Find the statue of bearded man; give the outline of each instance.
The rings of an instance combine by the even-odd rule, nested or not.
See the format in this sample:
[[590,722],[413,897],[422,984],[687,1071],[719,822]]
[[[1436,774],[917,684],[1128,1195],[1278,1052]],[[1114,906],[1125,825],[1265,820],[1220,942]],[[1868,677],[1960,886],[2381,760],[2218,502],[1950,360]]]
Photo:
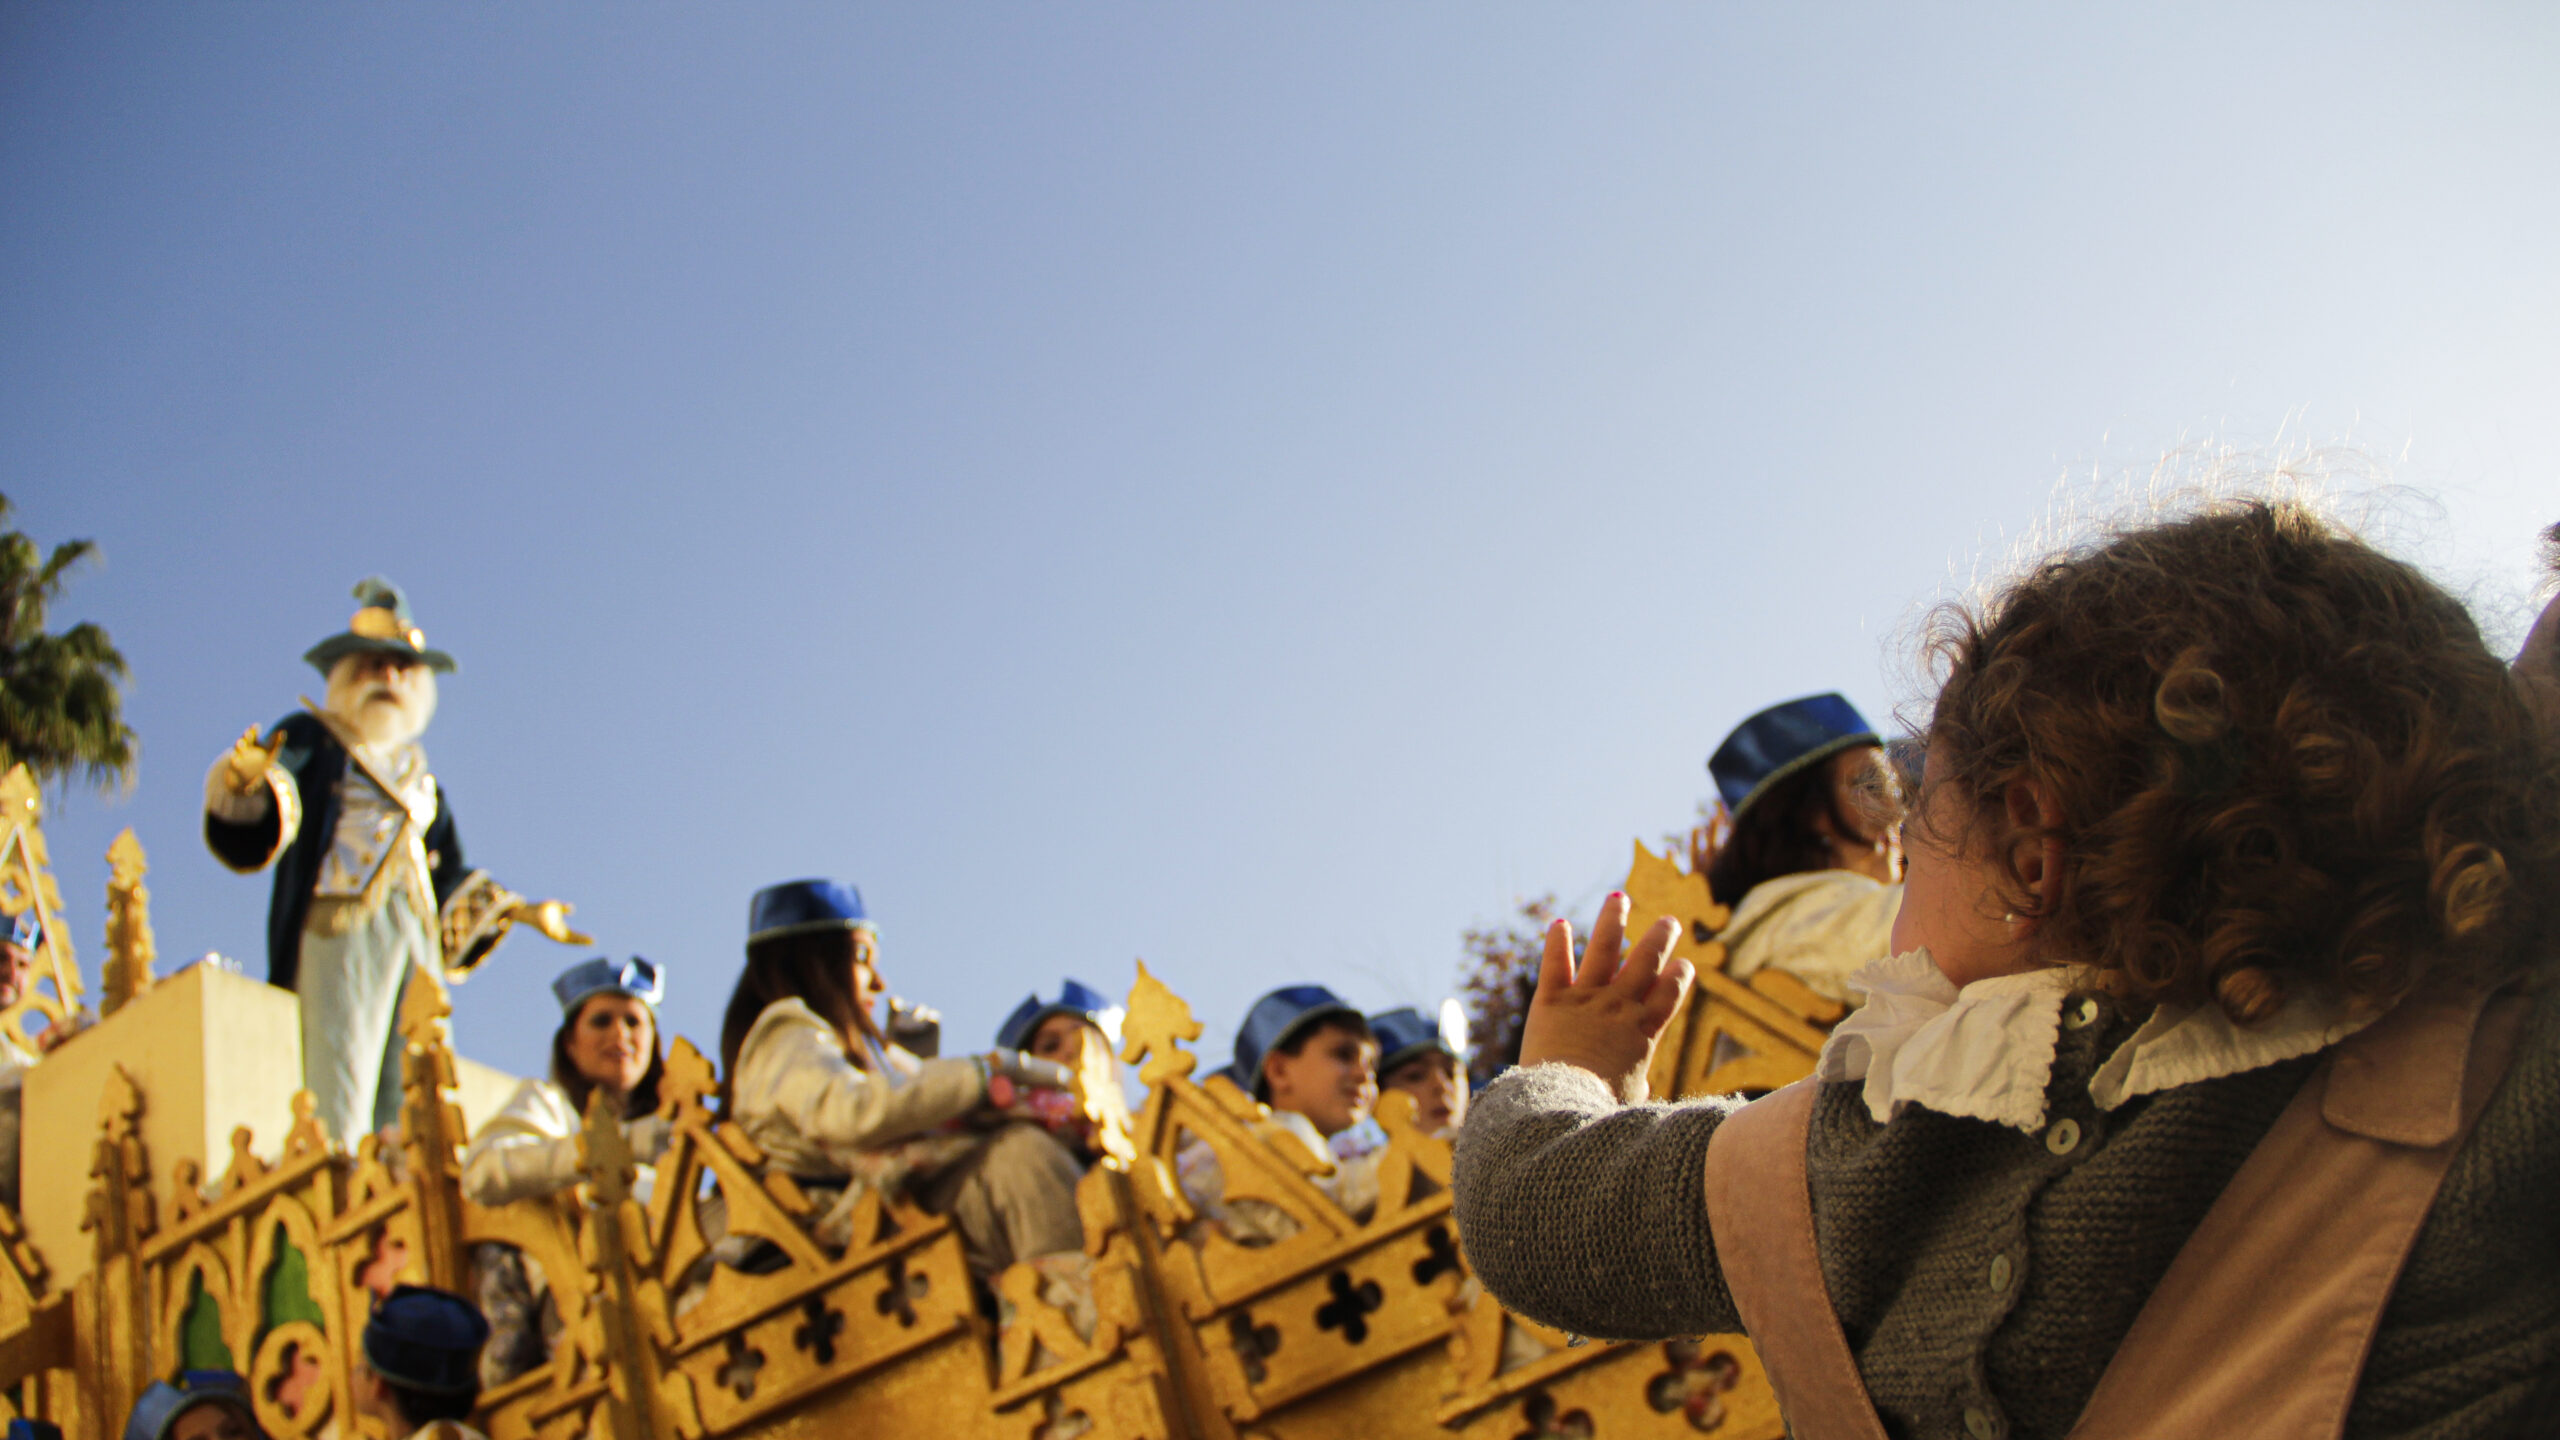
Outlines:
[[428,648],[398,587],[376,576],[354,587],[361,605],[344,633],[320,642],[304,658],[327,677],[326,703],[289,714],[263,735],[251,726],[207,775],[205,834],[215,856],[242,874],[275,865],[268,926],[269,981],[299,995],[305,1078],[321,1122],[344,1144],[397,1123],[401,1097],[397,1007],[413,966],[457,980],[486,957],[513,924],[524,922],[564,945],[593,943],[566,925],[567,904],[529,901],[466,865],[450,808],[418,742],[437,706],[437,675],[457,669],[449,654]]

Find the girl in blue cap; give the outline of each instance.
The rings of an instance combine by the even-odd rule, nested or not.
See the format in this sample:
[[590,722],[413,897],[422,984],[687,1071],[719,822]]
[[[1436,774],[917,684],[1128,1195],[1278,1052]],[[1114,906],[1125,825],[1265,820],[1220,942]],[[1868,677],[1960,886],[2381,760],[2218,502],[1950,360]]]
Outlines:
[[[1106,1064],[1087,1069],[1088,1058],[1111,1055],[1116,1049],[1123,1010],[1100,992],[1072,978],[1066,978],[1057,999],[1044,1001],[1038,994],[1029,995],[1000,1026],[995,1039],[998,1049],[1018,1051],[1105,1083],[1112,1093],[1102,1101],[1125,1114],[1127,1108],[1116,1065]],[[1030,1098],[1040,1121],[1067,1145],[1081,1166],[1088,1168],[1099,1159],[1092,1122],[1064,1091],[1032,1091]]]
[[839,1249],[848,1242],[854,1208],[864,1188],[906,1192],[932,1213],[950,1215],[960,1233],[973,1276],[985,1281],[1014,1261],[1082,1250],[1083,1236],[1073,1193],[1080,1174],[1063,1145],[1028,1118],[1025,1088],[1066,1089],[1073,1081],[1066,1068],[1006,1049],[964,1058],[920,1059],[884,1034],[874,1010],[887,991],[878,968],[878,936],[853,886],[815,878],[768,887],[752,901],[746,964],[723,1017],[722,1052],[728,1115],[777,1167],[811,1190],[842,1189],[812,1229],[819,1242]]
[[[602,1093],[623,1121],[626,1136],[642,1165],[635,1191],[645,1201],[652,1176],[646,1166],[664,1151],[672,1131],[668,1120],[654,1115],[664,1066],[656,1009],[663,997],[663,971],[651,961],[635,956],[623,961],[599,956],[566,969],[552,984],[564,1016],[553,1040],[549,1078],[526,1080],[472,1138],[464,1156],[463,1192],[474,1203],[491,1207],[566,1190],[584,1180],[579,1134],[590,1097]],[[560,1323],[540,1269],[510,1246],[481,1245],[473,1257],[478,1304],[493,1326],[493,1337],[482,1353],[482,1383],[498,1385],[548,1360]]]
[[1715,900],[1734,909],[1719,937],[1727,947],[1725,974],[1743,981],[1765,967],[1789,973],[1822,996],[1854,1006],[1859,997],[1847,976],[1885,953],[1900,898],[1899,790],[1877,733],[1844,697],[1825,693],[1772,706],[1744,720],[1718,748],[1708,764],[1729,818],[1729,827],[1705,868]]

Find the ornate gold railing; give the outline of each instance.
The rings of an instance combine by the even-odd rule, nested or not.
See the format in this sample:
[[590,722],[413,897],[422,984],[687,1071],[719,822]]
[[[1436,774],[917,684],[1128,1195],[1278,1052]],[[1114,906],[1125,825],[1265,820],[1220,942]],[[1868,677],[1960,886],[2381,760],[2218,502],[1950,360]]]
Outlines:
[[[404,1280],[468,1290],[475,1247],[513,1246],[547,1276],[561,1327],[549,1362],[484,1394],[480,1422],[495,1440],[716,1440],[790,1430],[1054,1440],[1227,1440],[1440,1434],[1478,1440],[1697,1435],[1766,1440],[1782,1432],[1758,1359],[1738,1336],[1649,1344],[1585,1344],[1501,1310],[1472,1278],[1450,1209],[1450,1146],[1413,1128],[1410,1101],[1387,1098],[1376,1208],[1355,1219],[1314,1182],[1328,1166],[1225,1078],[1194,1079],[1197,1024],[1184,1002],[1141,966],[1128,1003],[1121,1060],[1138,1065],[1147,1100],[1135,1118],[1118,1109],[1105,1055],[1081,1087],[1105,1157],[1080,1184],[1083,1264],[1015,1265],[980,1300],[949,1223],[873,1192],[860,1202],[841,1250],[812,1236],[817,1204],[712,1109],[718,1077],[688,1041],[672,1042],[661,1095],[674,1134],[643,1196],[620,1127],[597,1110],[584,1133],[588,1178],[580,1193],[484,1209],[460,1193],[462,1130],[443,988],[423,975],[403,1002],[404,1120],[399,1145],[329,1146],[302,1096],[272,1162],[242,1128],[219,1178],[182,1160],[157,1184],[136,1123],[151,1101],[122,1069],[105,1089],[86,1180],[90,1267],[61,1293],[7,1212],[0,1215],[0,1389],[14,1413],[52,1419],[80,1440],[110,1438],[143,1385],[184,1365],[224,1364],[247,1373],[269,1434],[299,1440],[391,1438],[352,1407],[356,1339],[373,1300]],[[1702,982],[1656,1061],[1656,1093],[1767,1087],[1806,1072],[1830,1015],[1816,998],[1725,978],[1705,882],[1639,848],[1628,888],[1639,916],[1678,915]],[[31,807],[0,838],[0,900],[55,906]],[[1256,1233],[1242,1239],[1202,1215],[1178,1179],[1186,1146],[1215,1157],[1227,1207],[1256,1206]],[[148,934],[138,846],[119,869],[117,947]],[[743,1267],[714,1257],[762,1241],[772,1265]],[[148,957],[118,953],[120,979],[148,984]]]

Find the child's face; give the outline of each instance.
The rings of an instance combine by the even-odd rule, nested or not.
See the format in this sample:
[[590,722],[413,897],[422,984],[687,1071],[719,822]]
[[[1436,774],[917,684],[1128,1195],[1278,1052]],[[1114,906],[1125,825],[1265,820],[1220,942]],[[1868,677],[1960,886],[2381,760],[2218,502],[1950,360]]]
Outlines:
[[1403,1091],[1415,1097],[1415,1123],[1425,1134],[1453,1133],[1463,1122],[1469,1096],[1467,1080],[1450,1056],[1433,1050],[1403,1062],[1381,1078],[1381,1090]]
[[866,1016],[872,1014],[877,1003],[886,993],[886,983],[880,973],[878,944],[875,933],[867,929],[857,929],[852,932],[853,959],[851,983],[856,1004]]
[[1038,1058],[1050,1060],[1073,1069],[1081,1067],[1087,1045],[1107,1048],[1108,1042],[1099,1029],[1078,1015],[1061,1013],[1049,1016],[1034,1030],[1025,1047],[1026,1053]]
[[2033,962],[2024,936],[2028,927],[2006,918],[2010,905],[2003,897],[2012,885],[1988,843],[1961,809],[1965,802],[1952,787],[1938,784],[1942,767],[1934,750],[1928,760],[1917,808],[1903,838],[1906,889],[1892,929],[1891,946],[1896,954],[1926,946],[1942,975],[1959,988],[1976,980],[2025,971]]
[[1319,1027],[1294,1056],[1275,1049],[1263,1062],[1272,1110],[1299,1112],[1328,1138],[1355,1125],[1373,1108],[1377,1093],[1375,1067],[1378,1051],[1374,1042],[1348,1027],[1329,1024]]

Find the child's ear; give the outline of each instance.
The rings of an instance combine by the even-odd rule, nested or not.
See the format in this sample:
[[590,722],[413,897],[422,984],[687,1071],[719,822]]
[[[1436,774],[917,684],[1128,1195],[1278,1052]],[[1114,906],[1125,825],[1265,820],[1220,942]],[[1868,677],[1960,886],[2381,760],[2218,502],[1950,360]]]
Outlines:
[[2014,838],[2010,858],[2010,872],[2027,888],[2033,915],[2049,914],[2061,898],[2062,848],[2058,833],[2063,820],[2060,807],[2050,787],[2035,778],[2011,782],[2002,795],[2008,827]]

